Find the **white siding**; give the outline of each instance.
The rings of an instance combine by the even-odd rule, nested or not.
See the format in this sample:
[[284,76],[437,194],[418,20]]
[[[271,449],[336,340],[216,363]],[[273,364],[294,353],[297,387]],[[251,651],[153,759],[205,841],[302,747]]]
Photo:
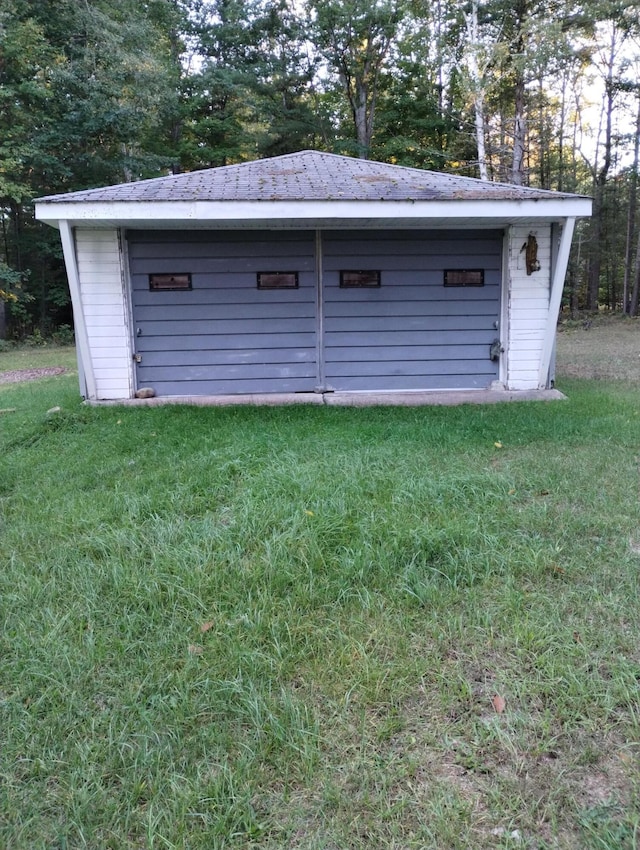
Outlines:
[[75,231],[76,251],[82,303],[90,349],[91,363],[95,377],[97,399],[123,399],[133,396],[132,356],[127,308],[124,290],[117,229],[96,229],[80,228]]
[[[508,269],[509,283],[509,338],[507,360],[507,388],[513,390],[537,389],[542,349],[548,315],[551,273],[551,225],[513,226],[509,232]],[[531,232],[535,235],[538,245],[538,260],[541,266],[540,270],[527,276],[524,246]]]

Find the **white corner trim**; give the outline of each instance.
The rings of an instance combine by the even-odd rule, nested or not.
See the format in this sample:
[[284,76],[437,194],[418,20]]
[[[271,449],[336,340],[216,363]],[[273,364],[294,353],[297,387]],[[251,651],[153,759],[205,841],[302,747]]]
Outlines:
[[73,232],[69,220],[59,220],[60,233],[73,310],[75,335],[79,353],[79,361],[82,365],[88,399],[96,399],[97,395],[95,377],[92,363],[81,295],[79,273]]
[[496,334],[500,339],[503,352],[499,362],[499,368],[498,381],[506,386],[508,381],[509,373],[510,343],[510,332],[509,309],[511,294],[511,271],[509,261],[509,252],[511,233],[512,228],[508,227],[504,229],[501,260],[502,264],[502,272],[499,321],[499,327]]
[[134,350],[135,342],[132,297],[132,287],[130,273],[130,264],[126,234],[124,228],[118,228],[118,243],[124,317],[126,328],[128,332],[125,339],[129,369],[128,373],[129,397],[133,398],[137,389],[136,380],[136,372],[134,362]]
[[545,388],[547,384],[550,365],[556,331],[557,322],[568,264],[575,223],[575,218],[569,216],[564,223],[550,289],[549,306],[540,360],[540,365],[538,379],[538,388]]

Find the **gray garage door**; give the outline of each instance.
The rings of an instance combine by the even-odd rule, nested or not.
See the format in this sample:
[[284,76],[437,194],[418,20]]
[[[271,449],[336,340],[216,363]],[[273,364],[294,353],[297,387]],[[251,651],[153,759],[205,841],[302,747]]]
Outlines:
[[[354,232],[344,230],[321,233],[323,292],[318,293],[315,232],[129,232],[128,245],[133,292],[133,313],[138,386],[152,386],[158,395],[193,395],[266,392],[309,392],[320,386],[339,391],[485,388],[498,377],[498,363],[489,359],[500,311],[502,233],[498,231],[404,231]],[[318,304],[322,304],[322,324],[318,317]]]
[[[341,231],[323,233],[324,321],[324,365],[326,384],[336,390],[373,390],[456,389],[485,387],[498,378],[498,363],[490,359],[491,344],[496,338],[500,311],[502,232],[388,231],[378,233]],[[358,271],[374,273],[357,276]]]
[[[234,393],[313,391],[317,379],[315,234],[311,232],[289,233],[267,232],[154,232],[132,231],[127,234],[133,293],[133,314],[138,386],[152,386],[158,395],[198,395]],[[295,273],[295,287],[258,289],[258,274]],[[268,284],[275,279],[263,278]]]

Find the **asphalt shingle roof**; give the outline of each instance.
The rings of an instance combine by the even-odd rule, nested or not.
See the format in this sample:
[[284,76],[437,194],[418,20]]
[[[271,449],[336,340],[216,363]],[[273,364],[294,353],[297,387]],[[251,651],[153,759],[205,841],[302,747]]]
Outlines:
[[568,194],[492,182],[313,151],[303,152],[234,165],[46,197],[38,201],[73,203],[195,201],[360,201],[529,200],[576,197]]

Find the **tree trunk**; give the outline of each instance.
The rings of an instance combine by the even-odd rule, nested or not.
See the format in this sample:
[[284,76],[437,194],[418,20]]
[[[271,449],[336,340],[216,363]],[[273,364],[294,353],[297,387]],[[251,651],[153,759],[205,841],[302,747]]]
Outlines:
[[6,306],[4,301],[0,298],[0,340],[6,339],[7,324],[6,319]]
[[477,0],[473,0],[469,13],[463,13],[465,21],[469,49],[465,53],[466,61],[471,83],[474,114],[479,173],[481,179],[487,181],[489,177],[488,172],[485,139],[486,135],[485,131],[484,90],[483,72],[480,70],[477,52],[479,41],[478,4]]
[[516,68],[515,101],[514,128],[513,147],[512,182],[517,185],[523,185],[525,181],[525,149],[526,129],[525,106],[525,82],[523,70],[520,68]]
[[640,92],[638,92],[638,109],[636,123],[636,132],[634,146],[634,156],[630,181],[629,199],[625,251],[625,264],[623,288],[623,313],[629,313],[630,309],[629,300],[633,263],[633,243],[635,227],[635,218],[637,198],[638,169],[640,149]]
[[356,138],[358,146],[358,156],[362,159],[367,159],[370,147],[371,137],[369,131],[369,124],[367,112],[366,95],[366,91],[363,86],[358,86],[354,100],[353,109],[353,117],[356,133]]
[[636,247],[635,268],[635,277],[629,311],[630,316],[637,316],[638,314],[639,299],[640,293],[640,233],[639,233]]
[[528,0],[517,0],[514,10],[515,24],[515,37],[510,49],[514,83],[514,112],[513,135],[513,150],[511,172],[511,182],[517,185],[523,185],[525,181],[526,111],[526,89],[525,68],[526,56],[525,29],[530,12]]
[[606,111],[605,116],[605,135],[603,164],[596,176],[594,190],[593,225],[591,256],[588,279],[587,302],[587,310],[596,311],[599,305],[599,293],[602,258],[603,214],[605,188],[612,160],[612,122],[615,94],[613,74],[616,50],[616,34],[614,29],[611,41],[607,67],[607,75],[605,81],[605,102],[603,107]]

